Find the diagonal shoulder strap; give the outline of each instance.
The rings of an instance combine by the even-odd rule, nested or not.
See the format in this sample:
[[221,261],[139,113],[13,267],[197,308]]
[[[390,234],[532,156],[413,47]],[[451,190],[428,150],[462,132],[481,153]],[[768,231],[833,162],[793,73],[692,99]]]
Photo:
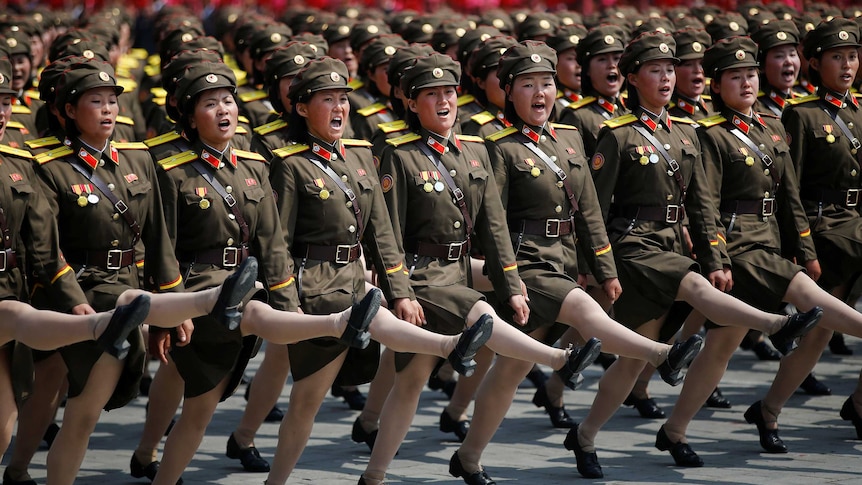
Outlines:
[[360,205],[357,197],[352,189],[346,185],[341,178],[330,166],[311,156],[307,159],[325,173],[345,194],[349,201],[357,223],[357,229],[356,233],[357,239],[361,238],[364,228]]
[[679,164],[669,153],[658,139],[643,126],[639,124],[636,124],[632,127],[648,140],[648,142],[656,148],[665,160],[673,173],[673,176],[681,190],[681,202],[684,202],[686,196],[687,190],[685,183],[683,180]]
[[562,183],[570,204],[570,216],[579,211],[579,206],[572,190],[567,180],[567,176],[563,170],[539,147],[525,136],[521,134],[524,140],[525,146],[529,149],[545,163],[557,176]]
[[241,232],[242,245],[247,247],[250,239],[250,230],[248,224],[243,216],[236,199],[224,187],[216,178],[214,174],[206,168],[199,158],[191,163],[195,169],[213,188],[225,201],[239,225]]
[[468,242],[468,250],[470,245],[470,239],[474,225],[468,209],[466,205],[465,197],[462,191],[451,176],[446,168],[439,159],[435,157],[427,145],[420,140],[416,144],[423,153],[432,163],[436,168],[447,185],[450,191],[454,195],[455,202],[464,218],[466,233],[466,239]]
[[117,197],[108,187],[106,183],[93,171],[88,170],[81,161],[75,157],[71,157],[71,163],[72,167],[96,186],[112,204],[114,208],[123,218],[134,234],[133,238],[132,247],[140,240],[141,234],[141,229],[139,224],[129,210],[129,208],[125,202]]

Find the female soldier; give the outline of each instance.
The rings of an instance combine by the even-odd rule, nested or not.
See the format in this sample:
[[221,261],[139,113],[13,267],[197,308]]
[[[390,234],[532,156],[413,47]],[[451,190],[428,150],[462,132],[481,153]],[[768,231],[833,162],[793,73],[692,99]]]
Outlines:
[[[342,61],[325,57],[309,61],[293,80],[287,93],[294,107],[290,124],[290,139],[299,143],[274,151],[278,157],[271,166],[272,185],[276,192],[284,236],[296,264],[297,287],[304,310],[311,314],[327,313],[350,304],[353,299],[366,292],[364,269],[360,257],[360,242],[364,247],[378,274],[378,280],[395,314],[382,310],[368,327],[374,339],[397,351],[426,353],[448,359],[458,373],[471,374],[474,366],[473,356],[491,335],[490,322],[472,327],[460,336],[442,336],[414,327],[423,323],[425,315],[414,299],[405,275],[404,260],[394,237],[367,141],[341,139],[349,112],[347,68]],[[346,358],[346,346],[331,339],[313,339],[289,346],[291,370],[294,378],[288,411],[279,431],[279,442],[267,483],[277,485],[285,483],[299,458],[310,435],[316,413]],[[341,374],[353,381],[343,384],[360,384],[369,380],[377,366],[379,347],[373,346],[365,359],[360,355],[355,366]]]
[[[756,328],[768,334],[778,349],[788,353],[792,348],[792,342],[816,324],[822,312],[819,308],[790,317],[766,313],[755,309],[724,293],[732,284],[728,270],[723,268],[713,206],[706,189],[703,165],[699,158],[700,146],[692,126],[671,120],[665,109],[674,89],[675,42],[670,34],[652,32],[643,34],[628,45],[620,60],[620,67],[630,86],[630,104],[635,107],[632,114],[606,123],[601,132],[591,164],[600,204],[607,221],[622,287],[637,291],[625,291],[614,307],[616,319],[643,335],[658,339],[668,310],[676,299],[684,301],[718,324]],[[628,394],[645,363],[623,356],[603,376],[598,392],[586,420],[570,431],[565,441],[566,448],[574,451],[579,473],[585,477],[603,477],[593,443],[598,430],[613,414]],[[690,224],[690,233],[698,259],[696,263],[682,254],[681,220],[687,213]],[[677,329],[664,329],[665,335],[672,335]],[[707,275],[708,279],[697,272],[699,268]]]
[[585,38],[588,31],[582,24],[561,25],[552,36],[548,37],[547,42],[556,52],[558,60],[556,69],[557,75],[555,79],[557,84],[556,105],[557,109],[556,116],[559,116],[568,105],[581,99],[581,83],[582,67],[578,64],[577,53],[577,47],[581,39]]
[[463,134],[485,137],[508,127],[511,123],[504,116],[505,94],[499,87],[496,71],[501,56],[504,51],[518,42],[513,37],[505,36],[496,36],[488,39],[478,46],[471,55],[468,75],[472,77],[475,88],[475,97],[480,104],[485,107],[485,111],[472,116],[463,122]]
[[[565,383],[572,385],[571,379],[598,356],[601,343],[592,338],[584,348],[576,350],[554,349],[528,337],[498,317],[480,293],[468,287],[470,265],[468,255],[475,228],[476,241],[486,258],[485,268],[500,300],[512,306],[514,322],[526,325],[529,314],[508,235],[505,230],[504,213],[481,138],[453,135],[451,130],[456,121],[456,88],[459,84],[460,67],[446,55],[434,54],[420,59],[405,71],[401,81],[402,90],[408,97],[408,122],[415,133],[388,142],[396,147],[381,162],[381,178],[396,236],[405,246],[412,287],[425,310],[431,330],[443,334],[454,334],[466,323],[473,326],[493,321],[494,332],[488,342],[488,348],[502,355],[540,363],[559,370]],[[386,471],[409,428],[423,384],[436,363],[430,356],[396,354],[396,382],[384,406],[378,437],[361,483],[377,484],[383,481]],[[493,388],[482,384],[477,405],[487,409],[475,412],[475,417],[487,413],[504,414],[509,401],[499,400]],[[470,480],[483,476],[477,460],[468,462],[465,469],[456,452],[450,462],[450,474]]]
[[[801,199],[811,225],[812,238],[818,254],[822,272],[818,285],[843,301],[862,270],[862,219],[857,208],[860,189],[860,165],[862,130],[862,108],[849,89],[860,64],[857,49],[860,45],[860,33],[855,21],[839,18],[821,23],[807,34],[803,42],[803,55],[809,60],[809,78],[818,87],[818,94],[790,101],[782,117],[800,186]],[[763,418],[757,422],[762,446],[764,436],[775,433],[777,415],[798,384],[817,361],[833,330],[852,333],[833,325],[803,340],[797,355],[783,361],[773,385],[762,401]],[[862,435],[862,375],[855,391],[845,402],[841,410],[841,417],[855,425],[858,438]]]
[[[166,442],[163,463],[154,461],[158,440],[140,443],[131,460],[131,474],[137,477],[148,476],[155,483],[175,484],[194,455],[218,403],[232,394],[255,347],[257,335],[275,344],[282,344],[319,336],[338,337],[349,346],[367,346],[368,338],[365,329],[379,306],[380,294],[372,292],[351,310],[326,316],[310,316],[287,312],[297,309],[292,273],[261,155],[232,148],[231,143],[237,123],[238,111],[235,96],[236,83],[232,72],[225,64],[204,62],[189,67],[179,80],[176,93],[181,124],[191,143],[191,150],[159,161],[159,175],[167,231],[190,288],[205,289],[218,284],[235,271],[242,282],[253,282],[258,274],[257,261],[252,255],[261,255],[261,272],[269,290],[272,307],[262,302],[250,283],[241,298],[244,308],[242,317],[236,314],[228,326],[220,326],[208,318],[195,319],[196,334],[190,345],[174,348],[169,356],[175,365],[160,367],[157,376],[169,382],[166,388],[183,387],[185,400],[181,416]],[[252,444],[242,447],[232,438],[228,443],[228,456],[258,455]],[[167,424],[151,417],[144,432],[149,438],[153,429],[163,432]]]
[[[556,55],[550,47],[541,42],[527,41],[509,49],[502,57],[498,72],[500,87],[506,91],[506,117],[514,122],[512,127],[489,137],[489,154],[515,243],[518,266],[531,302],[531,320],[521,330],[542,341],[556,321],[577,329],[584,338],[595,336],[612,352],[646,361],[660,369],[663,378],[672,385],[677,382],[677,375],[695,355],[700,344],[699,335],[675,347],[651,341],[610,319],[605,311],[568,275],[579,275],[577,258],[574,233],[581,245],[581,253],[611,302],[617,299],[621,291],[591,178],[587,171],[582,142],[573,127],[549,123],[556,92],[554,79]],[[494,412],[478,400],[476,417],[458,454],[461,463],[470,462],[478,469],[478,459],[504,417],[505,409]],[[510,403],[518,385],[529,370],[532,363],[500,356],[484,387],[483,399]],[[562,395],[545,396],[543,400],[557,407],[562,407]]]

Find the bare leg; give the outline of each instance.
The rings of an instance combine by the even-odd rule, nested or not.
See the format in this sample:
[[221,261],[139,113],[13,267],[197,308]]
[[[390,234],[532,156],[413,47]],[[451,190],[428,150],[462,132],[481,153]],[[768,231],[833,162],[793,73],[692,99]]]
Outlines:
[[678,292],[678,298],[687,302],[702,313],[705,317],[720,325],[749,328],[758,330],[770,335],[778,331],[788,320],[786,316],[772,314],[758,310],[731,296],[713,287],[701,274],[690,272],[682,279]]
[[279,439],[274,459],[271,466],[271,470],[265,482],[269,485],[284,485],[295,467],[311,434],[315,418],[320,406],[336,377],[346,357],[346,351],[337,358],[315,373],[294,383],[291,390],[290,401],[288,410],[279,430]]
[[123,363],[108,354],[103,354],[91,370],[86,386],[81,394],[73,398],[68,399],[65,410],[63,424],[48,455],[47,461],[48,483],[52,485],[72,485],[75,480],[86,453],[90,437],[94,430],[103,408],[111,396],[122,371]]
[[383,344],[394,351],[421,354],[433,355],[446,358],[456,346],[459,335],[449,336],[437,334],[426,330],[399,319],[387,309],[381,308],[368,328],[372,338]]
[[477,364],[475,372],[469,377],[461,376],[458,380],[453,395],[445,409],[445,412],[456,421],[462,421],[468,419],[466,411],[470,404],[473,400],[479,387],[487,374],[494,360],[494,352],[484,346],[477,354],[475,360]]
[[347,325],[350,309],[343,312],[326,315],[314,315],[276,310],[266,304],[252,299],[245,307],[242,315],[241,328],[244,335],[253,334],[275,344],[289,344],[324,336],[335,337],[341,337]]
[[179,293],[151,293],[141,290],[133,289],[123,292],[118,299],[116,305],[118,306],[131,303],[137,296],[145,294],[150,296],[150,311],[144,323],[161,328],[175,328],[185,321],[197,317],[209,314],[216,302],[221,291],[221,286],[200,291]]
[[11,377],[10,360],[10,348],[0,348],[0,460],[4,456],[11,440],[15,422],[17,418],[18,413],[13,390]]
[[37,350],[52,350],[72,344],[95,339],[103,332],[111,318],[112,312],[107,312],[99,314],[79,316],[43,310],[37,310],[27,304],[12,300],[0,301],[0,344],[15,340]]
[[277,403],[285,384],[290,368],[287,345],[283,345],[268,343],[264,357],[258,370],[250,384],[249,399],[240,422],[233,434],[238,446],[243,449],[253,445],[255,436],[267,415]]
[[157,459],[157,448],[164,434],[175,414],[183,396],[184,383],[169,355],[169,363],[160,365],[155,374],[151,388],[148,404],[148,410],[142,434],[137,447],[134,453],[140,463],[145,466]]

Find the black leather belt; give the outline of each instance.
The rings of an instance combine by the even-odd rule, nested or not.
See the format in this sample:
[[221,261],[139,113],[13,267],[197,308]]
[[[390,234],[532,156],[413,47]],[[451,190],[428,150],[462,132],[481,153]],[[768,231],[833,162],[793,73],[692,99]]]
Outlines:
[[239,265],[249,257],[249,251],[247,247],[227,247],[223,248],[219,248],[198,252],[179,253],[179,260],[185,263],[191,263],[210,264],[226,268],[233,268]]
[[95,251],[81,250],[71,250],[63,251],[64,255],[68,260],[78,264],[95,267],[108,270],[118,270],[131,265],[135,264],[135,249],[112,249],[110,250]]
[[333,262],[340,264],[346,264],[357,260],[361,253],[361,248],[360,244],[346,245],[316,245],[299,243],[294,246],[292,253],[294,257],[304,257],[310,260]]
[[681,222],[685,216],[685,208],[681,205],[667,205],[665,206],[615,206],[612,212],[616,216],[625,218],[660,222],[664,222],[670,224],[675,224]]
[[430,257],[452,261],[456,261],[468,254],[469,250],[469,241],[463,241],[446,244],[440,244],[428,243],[420,241],[405,242],[405,248],[406,252],[414,254],[418,256],[423,256]]
[[803,190],[800,197],[805,200],[811,200],[825,203],[826,204],[838,204],[850,208],[855,207],[859,204],[860,198],[860,192],[862,189],[854,189],[839,190],[829,189],[813,189]]
[[511,231],[531,235],[535,235],[554,238],[571,234],[573,232],[574,226],[572,218],[566,219],[527,220],[509,222],[509,227]]
[[764,199],[746,200],[722,201],[720,208],[721,212],[736,214],[752,214],[766,217],[774,215],[775,211],[775,198],[762,198]]
[[15,251],[11,249],[7,249],[3,251],[0,251],[0,272],[10,271],[18,267],[17,261],[17,257]]

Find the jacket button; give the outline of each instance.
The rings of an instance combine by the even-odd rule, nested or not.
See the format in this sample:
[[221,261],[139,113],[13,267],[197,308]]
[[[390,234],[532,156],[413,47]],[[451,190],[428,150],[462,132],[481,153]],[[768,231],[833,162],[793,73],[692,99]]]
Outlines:
[[232,186],[229,185],[225,187],[225,191],[229,194],[232,193],[233,189]]
[[356,227],[353,225],[349,225],[347,229],[348,229],[348,232],[353,233],[356,231]]
[[455,221],[453,224],[454,228],[458,229],[459,228],[461,227],[461,222],[459,221]]
[[562,207],[559,205],[557,205],[554,209],[555,212],[557,213],[561,213],[562,211]]
[[112,247],[118,247],[119,245],[119,241],[117,240],[113,240],[111,243]]
[[234,240],[233,238],[229,238],[226,243],[227,246],[232,246],[234,244]]

